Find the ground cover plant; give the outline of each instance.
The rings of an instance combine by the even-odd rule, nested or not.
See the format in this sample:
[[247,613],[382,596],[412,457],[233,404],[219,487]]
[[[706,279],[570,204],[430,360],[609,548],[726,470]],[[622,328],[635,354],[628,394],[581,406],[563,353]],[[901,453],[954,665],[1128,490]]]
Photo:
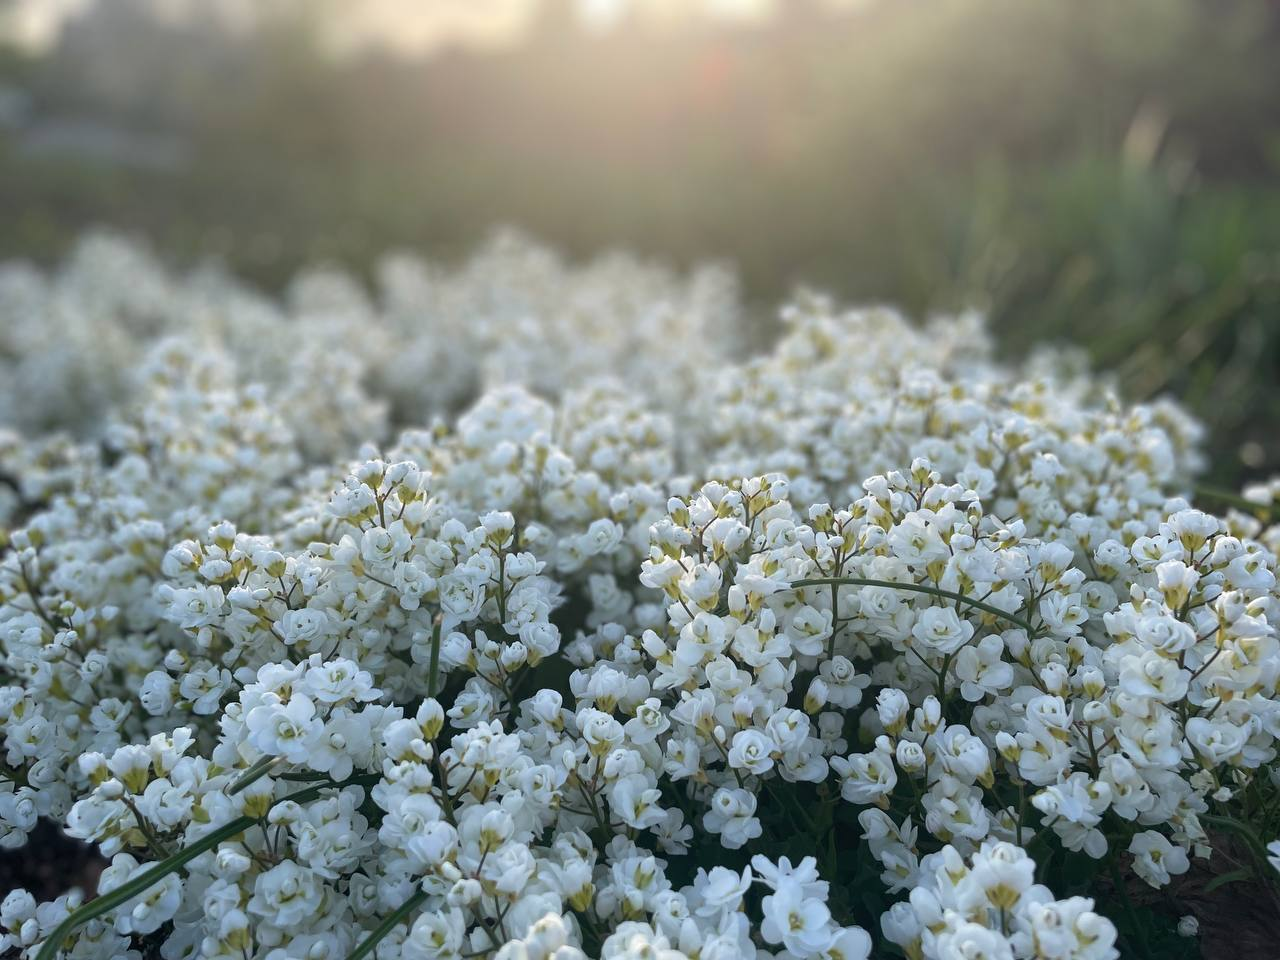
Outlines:
[[743,356],[732,280],[716,269],[681,277],[619,256],[572,268],[523,241],[504,237],[452,272],[402,258],[384,263],[374,296],[334,272],[304,275],[278,303],[211,272],[175,276],[126,243],[96,236],[53,274],[10,265],[0,277],[0,509],[0,651],[3,655],[0,845],[18,850],[44,818],[94,846],[108,862],[95,888],[43,901],[16,889],[0,905],[4,947],[27,958],[606,958],[1085,958],[1195,956],[1198,921],[1170,893],[1217,857],[1232,859],[1204,885],[1274,899],[1280,858],[1280,682],[1277,484],[1252,488],[1220,517],[1193,506],[1201,429],[1171,401],[1131,407],[1066,351],[1003,365],[976,315],[914,325],[888,309],[851,310],[805,295],[782,310],[783,336],[764,354]]

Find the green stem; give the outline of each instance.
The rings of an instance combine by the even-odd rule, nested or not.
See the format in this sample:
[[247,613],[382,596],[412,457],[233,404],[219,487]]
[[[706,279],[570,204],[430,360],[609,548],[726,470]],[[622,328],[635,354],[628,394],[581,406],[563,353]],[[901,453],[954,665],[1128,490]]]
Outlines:
[[438,691],[439,665],[440,657],[442,622],[442,615],[436,614],[433,630],[431,651],[429,665],[428,686],[427,691],[429,696],[434,697]]
[[857,577],[821,577],[804,579],[792,582],[790,586],[794,589],[812,586],[829,585],[872,586],[922,593],[963,602],[970,606],[1002,619],[1026,631],[1029,637],[1035,634],[1036,630],[1028,621],[1002,610],[998,607],[973,598],[965,594],[926,585]]
[[133,815],[137,825],[153,855],[162,858],[170,856],[170,852],[150,827],[147,820],[141,813],[133,800],[126,796],[122,800]]
[[945,656],[943,664],[938,674],[937,698],[941,707],[945,709],[946,705],[947,691],[947,686],[946,681],[952,661],[954,657],[954,653],[950,653]]
[[369,955],[384,938],[412,912],[426,900],[427,894],[420,888],[389,915],[348,955],[347,960],[360,960]]

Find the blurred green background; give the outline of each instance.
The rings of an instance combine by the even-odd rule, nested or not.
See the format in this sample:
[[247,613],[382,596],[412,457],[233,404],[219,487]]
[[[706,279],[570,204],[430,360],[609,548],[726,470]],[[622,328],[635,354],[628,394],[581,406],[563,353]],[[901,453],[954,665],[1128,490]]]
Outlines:
[[336,0],[249,3],[226,0],[42,0],[77,12],[37,44],[27,35],[38,0],[0,0],[5,41],[0,58],[0,255],[54,262],[85,226],[108,225],[138,234],[177,265],[213,256],[265,289],[279,289],[302,264],[331,260],[363,273],[389,247],[459,260],[498,225],[513,224],[577,257],[620,246],[682,266],[710,257],[736,265],[746,299],[761,316],[798,285],[816,285],[849,300],[893,301],[918,316],[969,307],[985,310],[1009,355],[1046,340],[1081,344],[1132,400],[1173,393],[1209,424],[1210,480],[1225,486],[1280,470],[1280,5],[1272,0],[890,0],[603,4],[525,0],[513,27],[466,21],[499,0],[436,0],[380,0],[365,7]]

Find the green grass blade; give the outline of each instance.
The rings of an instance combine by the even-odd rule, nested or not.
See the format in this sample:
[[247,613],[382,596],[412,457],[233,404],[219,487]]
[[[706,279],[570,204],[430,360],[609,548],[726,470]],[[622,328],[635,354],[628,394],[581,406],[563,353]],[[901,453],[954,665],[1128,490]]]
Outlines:
[[926,585],[857,577],[825,577],[799,580],[791,583],[793,589],[811,586],[832,585],[873,586],[922,593],[958,601],[1002,619],[1026,631],[1030,638],[1037,631],[1028,621],[1002,610],[995,606],[960,593]]
[[229,795],[234,795],[242,791],[262,777],[279,758],[272,756],[263,756],[257,761],[226,790]]
[[[220,843],[245,831],[258,822],[256,818],[242,816],[215,830],[113,890],[89,901],[74,911],[59,924],[45,941],[36,956],[36,960],[54,960],[63,942],[78,927],[111,911],[142,893],[169,874],[179,870],[196,857]],[[314,785],[284,797],[276,803],[291,801],[302,804],[318,798],[323,791],[351,786],[369,786],[381,779],[379,774],[360,774],[340,783],[328,782]]]
[[438,692],[438,684],[442,623],[442,617],[438,614],[434,624],[429,666],[428,686],[427,688],[428,696],[435,697]]
[[253,818],[242,816],[211,832],[187,847],[113,890],[89,901],[74,911],[59,924],[45,941],[37,955],[35,960],[54,960],[62,944],[70,933],[80,926],[122,905],[142,893],[169,874],[175,872],[204,852],[248,829],[258,822]]
[[372,953],[376,947],[392,930],[425,901],[427,895],[423,890],[419,889],[399,907],[389,915],[348,955],[347,960],[360,960]]
[[1205,884],[1204,891],[1207,894],[1227,884],[1246,881],[1254,878],[1253,871],[1247,868],[1242,868],[1215,877]]
[[1198,484],[1194,489],[1196,497],[1229,506],[1254,515],[1264,522],[1269,522],[1274,511],[1274,505],[1252,501],[1235,492]]

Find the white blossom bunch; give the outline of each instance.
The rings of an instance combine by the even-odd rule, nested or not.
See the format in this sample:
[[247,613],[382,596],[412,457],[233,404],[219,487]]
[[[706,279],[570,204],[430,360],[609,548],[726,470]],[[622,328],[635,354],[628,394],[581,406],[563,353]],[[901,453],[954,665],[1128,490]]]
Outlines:
[[[1002,366],[974,316],[914,327],[889,310],[847,311],[808,296],[785,310],[786,333],[768,354],[736,362],[721,330],[734,313],[717,273],[683,282],[619,258],[571,271],[545,253],[504,240],[454,273],[394,261],[378,306],[338,274],[305,277],[283,307],[208,275],[177,280],[126,246],[94,239],[53,279],[13,267],[0,276],[8,432],[0,442],[0,726],[0,846],[20,848],[40,818],[54,819],[109,861],[96,888],[42,903],[17,890],[0,903],[0,946],[25,957],[239,960],[576,960],[850,960],[901,955],[916,960],[1119,958],[1126,921],[1117,904],[1121,869],[1160,889],[1208,858],[1222,829],[1247,831],[1262,867],[1280,857],[1248,815],[1280,800],[1280,588],[1275,580],[1280,533],[1241,510],[1219,518],[1190,505],[1199,429],[1173,405],[1127,406],[1071,359]],[[1260,508],[1280,499],[1275,486],[1245,491]],[[57,330],[44,357],[33,330]]]
[[403,253],[386,257],[377,268],[377,290],[371,297],[347,275],[332,269],[314,269],[297,277],[282,302],[265,298],[212,267],[182,274],[167,271],[143,248],[112,234],[94,233],[83,239],[62,268],[47,275],[22,262],[0,265],[0,421],[34,433],[61,428],[92,436],[112,411],[135,400],[145,381],[135,374],[139,360],[175,336],[199,367],[217,366],[222,382],[263,385],[274,411],[294,429],[299,448],[309,461],[326,462],[349,455],[363,442],[387,442],[389,407],[401,424],[428,424],[433,416],[457,413],[490,387],[523,383],[545,396],[557,396],[565,386],[584,386],[607,372],[635,383],[691,382],[700,364],[741,351],[735,335],[739,313],[732,274],[710,266],[683,277],[618,253],[574,267],[515,233],[500,233],[470,260],[454,268],[435,266]]

